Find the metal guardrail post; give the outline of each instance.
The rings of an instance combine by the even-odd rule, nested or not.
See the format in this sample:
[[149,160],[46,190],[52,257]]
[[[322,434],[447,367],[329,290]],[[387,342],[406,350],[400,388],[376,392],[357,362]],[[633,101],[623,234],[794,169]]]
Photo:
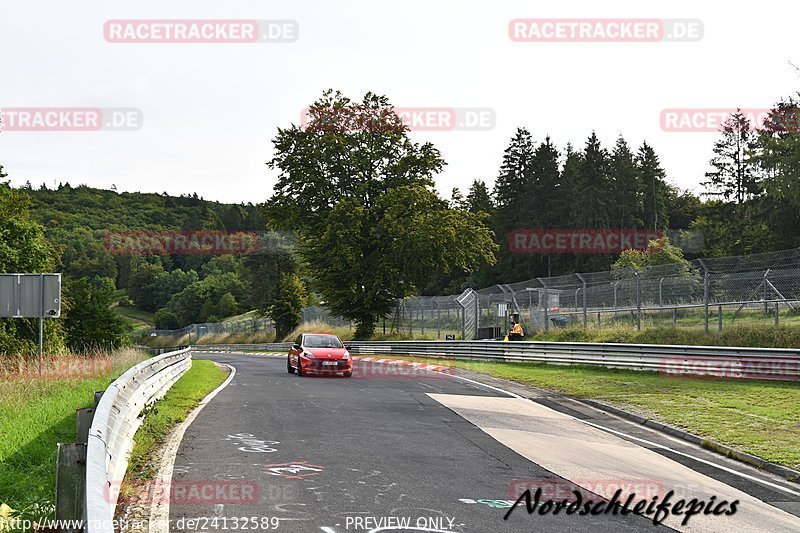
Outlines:
[[[85,496],[87,444],[64,444],[60,443],[57,445],[56,476],[55,517],[58,521],[74,521],[83,519],[84,501]],[[77,533],[78,529],[63,529],[59,531],[67,533]]]
[[94,408],[78,409],[76,415],[76,444],[86,444],[88,441],[88,436],[95,411]]

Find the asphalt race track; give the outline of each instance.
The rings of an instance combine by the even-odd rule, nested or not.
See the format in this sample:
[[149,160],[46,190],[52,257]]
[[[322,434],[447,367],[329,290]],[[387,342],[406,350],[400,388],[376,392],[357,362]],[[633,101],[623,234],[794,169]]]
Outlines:
[[[417,531],[440,532],[583,531],[590,532],[647,531],[800,531],[800,497],[737,478],[737,483],[724,483],[725,475],[712,475],[688,461],[649,449],[538,403],[449,375],[357,361],[353,378],[299,376],[287,373],[285,358],[237,354],[205,354],[197,351],[195,358],[207,358],[234,366],[237,372],[232,381],[202,410],[187,431],[180,446],[172,481],[175,487],[215,486],[218,491],[198,497],[172,498],[169,513],[172,531],[387,532]],[[673,500],[716,497],[716,503],[740,499],[736,515],[697,514],[682,526],[683,516],[670,516],[657,527],[650,518],[633,514],[528,514],[523,502],[504,520],[510,506],[524,487],[542,487],[555,501],[571,497],[572,483],[583,486],[597,502],[609,498],[617,487],[625,484],[643,500],[674,490]],[[781,499],[783,509],[765,502]]]

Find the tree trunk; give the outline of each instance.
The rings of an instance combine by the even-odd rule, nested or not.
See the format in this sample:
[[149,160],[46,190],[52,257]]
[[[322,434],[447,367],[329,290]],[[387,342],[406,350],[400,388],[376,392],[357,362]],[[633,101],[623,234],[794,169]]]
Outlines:
[[370,316],[368,317],[363,317],[357,321],[357,325],[355,333],[355,340],[369,340],[374,332],[376,326],[377,320],[375,316]]

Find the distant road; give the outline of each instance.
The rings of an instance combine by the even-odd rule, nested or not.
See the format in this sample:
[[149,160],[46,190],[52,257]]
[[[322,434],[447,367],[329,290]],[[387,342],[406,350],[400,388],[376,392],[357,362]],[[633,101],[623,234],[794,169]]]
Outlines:
[[[539,402],[523,399],[489,387],[452,376],[358,362],[353,378],[301,377],[286,372],[286,359],[260,355],[198,353],[194,356],[231,364],[238,370],[234,378],[198,416],[184,436],[175,466],[173,485],[188,487],[212,483],[223,487],[218,495],[196,501],[173,501],[170,512],[174,530],[232,530],[234,517],[257,519],[260,531],[299,532],[457,531],[462,532],[565,531],[785,531],[800,530],[800,519],[776,506],[800,513],[800,489],[796,496],[757,478],[751,480],[596,427],[582,413],[561,413]],[[688,529],[680,524],[682,517],[671,517],[658,527],[650,519],[634,515],[529,515],[522,504],[504,521],[515,485],[543,486],[554,495],[569,485],[566,479],[595,492],[613,491],[615,482],[636,486],[642,499],[674,490],[673,500],[716,497],[716,501],[740,499],[735,516],[696,515],[690,519]],[[244,487],[244,498],[231,497],[229,485]]]

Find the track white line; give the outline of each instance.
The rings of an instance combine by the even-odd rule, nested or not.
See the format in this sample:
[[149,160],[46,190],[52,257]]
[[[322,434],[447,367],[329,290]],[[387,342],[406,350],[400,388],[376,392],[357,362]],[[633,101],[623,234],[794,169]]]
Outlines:
[[508,395],[514,398],[526,400],[532,403],[536,403],[537,407],[543,407],[552,411],[557,412],[568,418],[575,420],[600,430],[610,432],[629,439],[653,446],[660,449],[670,451],[677,454],[710,466],[739,477],[783,492],[791,495],[800,497],[800,492],[785,487],[733,469],[728,467],[667,446],[634,436],[621,431],[616,430],[603,426],[562,413],[551,408],[535,402],[530,399],[504,389],[483,383],[464,377],[440,372],[436,372],[438,373],[459,379],[485,387]]

